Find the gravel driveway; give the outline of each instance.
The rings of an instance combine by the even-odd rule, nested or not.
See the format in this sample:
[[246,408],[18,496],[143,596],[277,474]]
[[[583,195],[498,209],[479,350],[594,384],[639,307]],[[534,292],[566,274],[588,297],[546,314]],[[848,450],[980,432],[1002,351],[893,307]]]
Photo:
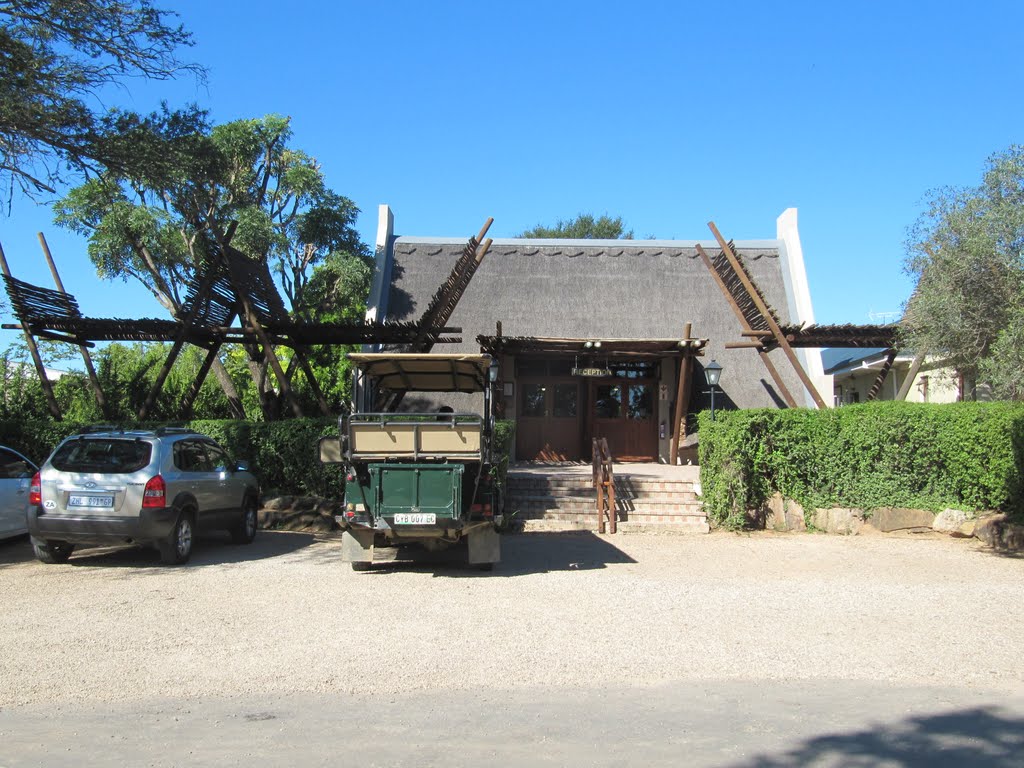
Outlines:
[[854,680],[1024,691],[1024,559],[995,555],[975,542],[937,537],[834,537],[810,535],[608,536],[589,534],[524,534],[504,538],[504,560],[491,575],[453,568],[389,565],[359,574],[338,561],[339,539],[263,531],[249,548],[200,541],[188,567],[160,567],[156,553],[133,549],[80,551],[67,565],[45,566],[32,560],[25,539],[0,544],[0,706],[69,702],[129,701],[149,697],[226,697],[256,694],[399,693],[444,689],[475,690],[586,686],[638,687],[675,680]]

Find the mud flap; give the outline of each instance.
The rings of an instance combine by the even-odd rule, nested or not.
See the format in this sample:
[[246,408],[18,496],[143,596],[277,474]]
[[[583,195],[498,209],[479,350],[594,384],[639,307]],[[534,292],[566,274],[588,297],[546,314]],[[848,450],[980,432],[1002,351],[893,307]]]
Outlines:
[[342,562],[373,562],[374,548],[374,531],[355,531],[348,529],[342,532]]
[[500,535],[492,526],[488,525],[474,530],[468,534],[468,563],[472,565],[500,562]]

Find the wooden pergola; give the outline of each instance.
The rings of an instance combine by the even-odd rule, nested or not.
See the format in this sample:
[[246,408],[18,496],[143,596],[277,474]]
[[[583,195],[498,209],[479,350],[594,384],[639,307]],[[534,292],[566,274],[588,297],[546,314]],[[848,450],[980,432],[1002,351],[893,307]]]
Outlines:
[[52,416],[62,417],[36,345],[37,338],[77,345],[82,352],[90,382],[102,408],[106,402],[88,351],[98,342],[123,341],[171,342],[170,350],[138,414],[140,421],[151,411],[179,354],[187,343],[207,350],[206,357],[181,406],[188,413],[223,344],[242,344],[253,361],[267,364],[273,373],[280,391],[296,416],[304,415],[291,387],[292,365],[286,370],[274,348],[283,346],[292,350],[292,363],[304,374],[323,414],[331,413],[308,360],[309,345],[373,345],[402,346],[425,352],[436,344],[461,342],[461,329],[445,325],[491,242],[479,243],[490,224],[490,219],[478,237],[469,239],[463,256],[418,323],[360,322],[334,323],[307,322],[290,316],[264,262],[252,259],[225,242],[217,246],[190,283],[181,310],[174,319],[137,319],[84,317],[74,296],[65,290],[42,234],[40,240],[57,288],[52,290],[22,281],[12,276],[5,255],[0,247],[0,265],[17,324],[3,324],[3,328],[23,331]]
[[740,323],[742,340],[725,344],[726,349],[749,348],[756,351],[789,407],[797,407],[797,402],[768,355],[773,349],[781,349],[818,409],[827,405],[793,350],[800,347],[870,347],[881,346],[889,350],[891,355],[872,391],[878,392],[895,358],[896,326],[783,326],[737,254],[732,241],[726,241],[714,223],[708,222],[720,249],[714,258],[698,243],[696,249]]

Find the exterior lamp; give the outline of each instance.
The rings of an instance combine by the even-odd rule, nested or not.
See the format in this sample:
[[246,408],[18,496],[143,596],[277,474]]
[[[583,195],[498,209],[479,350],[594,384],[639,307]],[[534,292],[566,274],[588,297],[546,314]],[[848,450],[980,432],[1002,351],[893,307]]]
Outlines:
[[714,421],[715,408],[714,410],[714,400],[715,390],[719,383],[722,373],[723,367],[714,360],[713,360],[704,367],[704,374],[710,389],[711,401],[711,417]]

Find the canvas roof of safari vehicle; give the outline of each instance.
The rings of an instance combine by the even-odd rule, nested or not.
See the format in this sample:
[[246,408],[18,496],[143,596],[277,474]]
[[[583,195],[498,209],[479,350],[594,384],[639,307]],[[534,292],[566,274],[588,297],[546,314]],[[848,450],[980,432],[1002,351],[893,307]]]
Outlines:
[[491,356],[480,354],[421,354],[399,353],[351,353],[346,356],[366,375],[375,379],[381,387],[394,390],[429,392],[479,392],[486,389]]

